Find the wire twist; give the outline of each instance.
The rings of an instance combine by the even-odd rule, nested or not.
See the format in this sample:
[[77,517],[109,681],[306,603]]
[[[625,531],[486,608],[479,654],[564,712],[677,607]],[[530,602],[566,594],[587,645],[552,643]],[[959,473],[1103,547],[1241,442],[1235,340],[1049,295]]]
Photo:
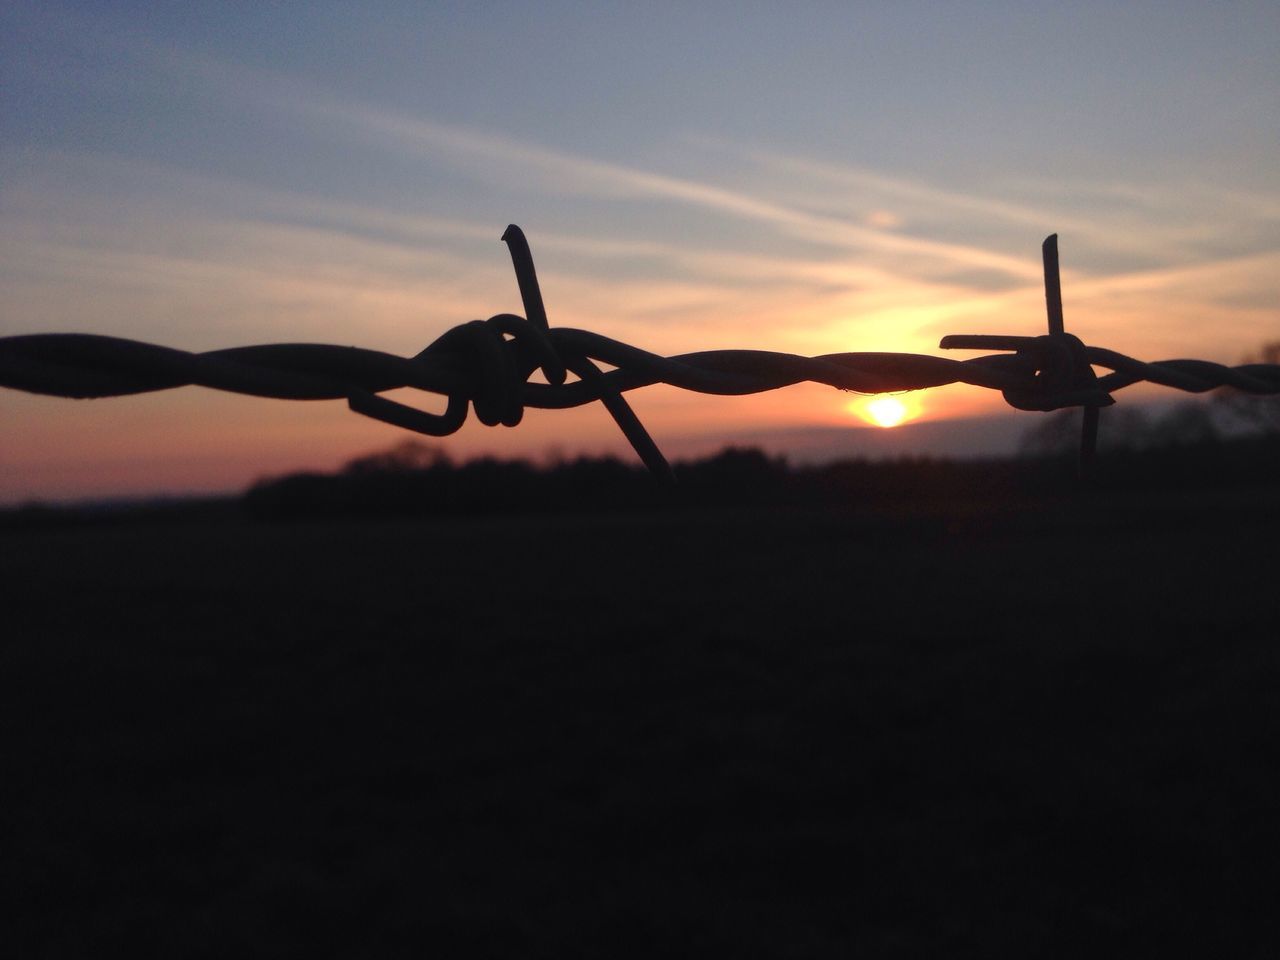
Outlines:
[[[518,426],[526,408],[562,409],[602,401],[645,464],[657,475],[671,477],[668,463],[622,394],[657,382],[706,394],[741,395],[768,391],[808,381],[860,393],[901,392],[959,383],[1000,390],[1011,407],[1044,412],[1077,405],[1086,408],[1081,465],[1092,457],[1099,408],[1115,403],[1110,393],[1143,380],[1196,394],[1226,386],[1252,394],[1280,394],[1280,365],[1253,364],[1231,367],[1202,360],[1174,360],[1146,363],[1107,349],[1088,346],[1063,329],[1055,234],[1044,241],[1048,336],[953,335],[942,338],[941,348],[1003,351],[965,360],[901,353],[840,353],[812,357],[758,350],[719,350],[664,357],[586,330],[550,327],[524,232],[513,224],[504,231],[526,315],[501,314],[455,326],[411,359],[362,348],[315,344],[271,344],[194,353],[121,338],[89,334],[35,334],[0,338],[0,386],[69,398],[122,396],[192,385],[269,398],[301,400],[346,399],[351,410],[413,432],[442,437],[461,429],[470,406],[484,425]],[[447,397],[444,414],[429,413],[379,395],[406,386]],[[529,381],[538,370],[547,383]],[[1099,378],[1093,367],[1111,370]]]

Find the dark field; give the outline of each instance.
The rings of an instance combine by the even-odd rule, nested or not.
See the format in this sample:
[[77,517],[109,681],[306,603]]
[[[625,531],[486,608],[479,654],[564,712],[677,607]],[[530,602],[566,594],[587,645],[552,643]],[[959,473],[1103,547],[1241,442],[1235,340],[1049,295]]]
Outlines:
[[1280,941],[1274,890],[1280,883],[1280,653],[1277,611],[1280,490],[1245,487],[1211,493],[1109,494],[999,505],[981,501],[842,511],[637,512],[628,515],[253,524],[230,518],[0,532],[5,621],[0,678],[5,939],[22,957],[189,956],[799,957],[1137,955],[1172,949],[1221,956],[1274,956]]

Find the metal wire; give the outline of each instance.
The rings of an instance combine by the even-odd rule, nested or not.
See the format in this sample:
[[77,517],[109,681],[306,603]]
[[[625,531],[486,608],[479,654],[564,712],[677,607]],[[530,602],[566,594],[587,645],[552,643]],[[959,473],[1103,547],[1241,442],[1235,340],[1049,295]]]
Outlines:
[[[517,426],[526,408],[562,409],[602,401],[646,465],[658,475],[671,477],[668,463],[622,394],[658,382],[706,394],[741,395],[773,390],[807,381],[861,393],[901,392],[960,382],[998,390],[1015,409],[1046,411],[1081,405],[1086,411],[1081,450],[1083,470],[1092,458],[1099,408],[1113,403],[1112,392],[1143,381],[1196,393],[1227,386],[1252,394],[1280,394],[1280,365],[1253,364],[1231,367],[1202,360],[1172,360],[1148,363],[1102,348],[1087,346],[1063,328],[1056,234],[1043,247],[1049,332],[1045,337],[954,335],[942,338],[941,348],[1005,351],[964,360],[900,353],[841,353],[811,357],[757,350],[720,350],[664,357],[586,330],[549,327],[529,247],[521,229],[511,224],[503,235],[511,254],[526,315],[503,314],[455,326],[412,359],[368,349],[315,344],[273,344],[193,353],[121,338],[87,334],[37,334],[0,338],[0,386],[69,398],[121,396],[193,385],[257,396],[293,400],[346,399],[351,410],[411,431],[436,436],[449,435],[463,426],[470,406],[483,424]],[[447,396],[446,412],[434,415],[379,395],[404,386]],[[538,369],[547,383],[529,382]],[[1093,367],[1111,370],[1099,378]]]

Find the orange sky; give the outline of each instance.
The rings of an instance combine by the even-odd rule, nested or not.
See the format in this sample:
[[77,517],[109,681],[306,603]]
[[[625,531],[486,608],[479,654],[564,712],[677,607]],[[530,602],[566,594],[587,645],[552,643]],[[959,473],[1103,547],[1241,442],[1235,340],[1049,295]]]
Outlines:
[[[450,325],[493,312],[520,311],[518,292],[496,229],[485,256],[450,263],[448,275],[416,277],[401,250],[339,236],[320,237],[247,224],[215,227],[230,234],[216,251],[122,253],[109,242],[77,233],[9,291],[46,318],[43,329],[121,334],[193,350],[284,340],[353,344],[410,356]],[[1044,326],[1038,243],[1028,243],[1024,276],[1006,290],[977,291],[944,281],[779,258],[720,256],[714,265],[675,246],[648,255],[673,266],[677,279],[663,281],[658,264],[640,280],[586,275],[558,241],[529,230],[552,323],[592,329],[663,354],[741,346],[809,354],[855,350],[934,353],[941,335],[951,332],[1042,333]],[[403,440],[400,430],[350,413],[342,401],[282,402],[186,388],[141,396],[78,402],[5,391],[0,432],[0,498],[8,500],[240,489],[257,477],[301,469],[333,469],[350,457]],[[1280,274],[1277,255],[1096,277],[1070,269],[1071,238],[1062,238],[1067,327],[1087,340],[1149,359],[1190,356],[1234,362],[1266,331],[1275,312],[1247,302],[1247,295]],[[817,426],[867,426],[850,408],[856,397],[824,386],[799,386],[756,397],[711,397],[655,386],[629,395],[656,440]],[[537,457],[549,451],[624,453],[627,446],[605,412],[595,406],[567,411],[531,411],[518,429],[484,428],[473,420],[444,444],[458,459],[480,453]],[[998,393],[954,386],[907,395],[913,419],[960,418],[1007,412]],[[402,390],[396,399],[430,410],[442,409],[442,398]],[[1224,311],[1220,299],[1244,291],[1246,302]],[[1156,391],[1133,388],[1121,396],[1152,396]],[[1211,336],[1205,336],[1204,316],[1216,316]],[[208,240],[193,226],[192,247]]]

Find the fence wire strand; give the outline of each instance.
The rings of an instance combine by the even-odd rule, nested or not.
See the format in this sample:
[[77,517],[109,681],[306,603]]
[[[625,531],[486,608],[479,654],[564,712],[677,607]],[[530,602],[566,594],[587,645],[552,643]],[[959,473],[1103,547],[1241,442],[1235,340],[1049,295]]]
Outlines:
[[[92,334],[33,334],[0,338],[0,386],[72,399],[131,395],[193,385],[267,398],[298,400],[346,399],[351,410],[401,428],[441,437],[461,429],[471,408],[484,425],[517,426],[526,408],[561,409],[602,401],[649,469],[669,478],[670,466],[624,397],[626,392],[659,383],[706,394],[745,396],[809,381],[864,394],[911,391],[958,383],[999,390],[1011,407],[1044,412],[1077,405],[1086,408],[1081,463],[1092,457],[1099,409],[1114,402],[1111,393],[1142,381],[1196,394],[1227,386],[1256,396],[1280,394],[1280,365],[1253,363],[1233,367],[1191,358],[1147,363],[1108,349],[1086,345],[1063,329],[1056,234],[1043,245],[1049,333],[1043,336],[952,335],[942,338],[941,349],[1000,351],[963,360],[903,353],[840,353],[811,357],[760,350],[718,350],[664,357],[590,331],[549,326],[528,243],[519,227],[510,225],[505,234],[526,315],[501,314],[455,326],[411,359],[364,348],[317,344],[269,344],[194,353],[128,339]],[[444,413],[429,413],[380,395],[388,390],[408,387],[447,397]],[[529,380],[539,370],[546,383]]]

